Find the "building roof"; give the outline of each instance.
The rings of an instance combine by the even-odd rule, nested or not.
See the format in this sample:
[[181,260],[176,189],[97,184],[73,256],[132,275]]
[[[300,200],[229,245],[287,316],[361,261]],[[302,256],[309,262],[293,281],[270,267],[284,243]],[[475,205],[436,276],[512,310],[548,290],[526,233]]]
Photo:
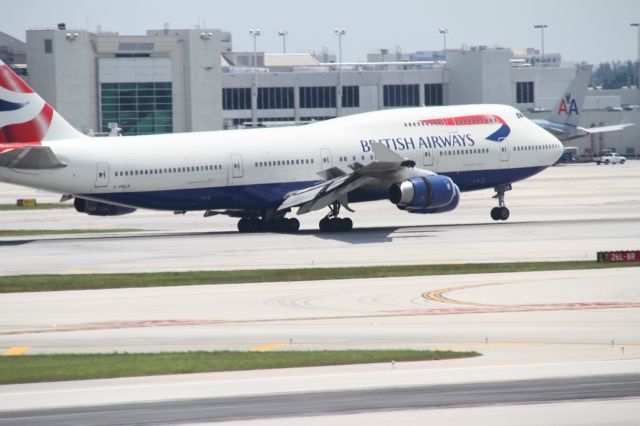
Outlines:
[[283,67],[306,66],[312,66],[320,64],[311,54],[307,53],[279,54],[266,53],[264,55],[264,65],[267,67]]

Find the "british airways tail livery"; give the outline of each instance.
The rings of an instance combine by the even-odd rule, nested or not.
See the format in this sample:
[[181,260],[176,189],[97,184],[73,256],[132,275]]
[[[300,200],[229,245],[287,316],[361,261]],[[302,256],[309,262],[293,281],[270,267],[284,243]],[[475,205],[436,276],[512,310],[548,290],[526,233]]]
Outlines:
[[562,144],[552,135],[529,120],[513,107],[501,105],[470,105],[392,109],[347,116],[302,126],[106,138],[89,138],[76,131],[4,64],[0,62],[0,181],[61,193],[64,198],[75,197],[74,204],[79,212],[102,216],[126,214],[142,208],[179,212],[204,211],[205,216],[224,214],[239,218],[238,228],[241,232],[262,231],[296,232],[300,221],[284,217],[295,207],[298,214],[329,207],[329,213],[319,223],[322,231],[346,231],[352,228],[352,220],[338,217],[342,206],[351,212],[350,203],[386,199],[408,213],[425,214],[448,212],[458,207],[461,192],[494,187],[499,204],[490,211],[493,220],[506,220],[510,215],[503,198],[512,183],[536,174],[555,162],[563,152]]
[[582,65],[577,69],[575,77],[557,101],[554,107],[544,119],[534,119],[532,121],[544,128],[562,141],[567,141],[590,135],[591,134],[618,131],[634,124],[622,122],[618,124],[598,127],[585,128],[578,125],[581,117],[582,109],[587,90],[591,77],[592,65]]

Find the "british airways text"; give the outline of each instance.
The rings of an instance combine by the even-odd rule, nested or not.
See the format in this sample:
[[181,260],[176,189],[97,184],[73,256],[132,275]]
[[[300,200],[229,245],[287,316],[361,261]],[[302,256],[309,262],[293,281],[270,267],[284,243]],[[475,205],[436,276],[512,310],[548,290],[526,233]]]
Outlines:
[[376,139],[360,140],[361,147],[363,152],[367,152],[371,151],[371,143],[380,143],[384,144],[390,149],[398,151],[433,148],[456,147],[470,147],[475,145],[475,141],[470,133],[461,135],[433,136],[417,137],[419,138],[409,137],[386,138]]

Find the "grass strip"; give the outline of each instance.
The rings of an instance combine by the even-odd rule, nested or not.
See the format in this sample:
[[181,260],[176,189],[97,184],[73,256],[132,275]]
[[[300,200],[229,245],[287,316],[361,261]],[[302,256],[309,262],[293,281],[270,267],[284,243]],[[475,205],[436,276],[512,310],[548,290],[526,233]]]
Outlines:
[[66,209],[75,207],[71,204],[45,203],[40,204],[36,204],[35,206],[19,206],[16,204],[0,204],[0,211],[7,211],[30,210],[34,210],[57,209]]
[[638,263],[598,263],[594,261],[567,261],[561,262],[484,263],[425,265],[366,266],[360,267],[284,269],[213,271],[203,271],[113,274],[37,275],[4,276],[0,277],[0,293],[125,288],[187,285],[280,282],[366,278],[374,278],[492,273],[544,271],[638,267]]
[[66,235],[89,234],[112,233],[139,232],[143,229],[123,228],[116,228],[114,229],[62,229],[58,230],[52,229],[17,230],[0,230],[0,237],[30,236],[39,235]]
[[203,352],[129,353],[95,354],[60,354],[13,356],[0,357],[0,384],[23,383],[141,376],[247,370],[337,365],[389,362],[424,361],[479,356],[477,352],[432,351],[410,350],[341,350],[339,351],[291,351],[257,352],[229,351]]

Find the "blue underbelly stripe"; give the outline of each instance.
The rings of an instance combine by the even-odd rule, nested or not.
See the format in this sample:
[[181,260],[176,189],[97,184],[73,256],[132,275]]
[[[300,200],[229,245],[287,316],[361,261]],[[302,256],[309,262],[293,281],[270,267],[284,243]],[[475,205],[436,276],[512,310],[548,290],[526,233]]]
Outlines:
[[[128,192],[93,194],[87,194],[86,197],[99,201],[116,203],[133,207],[175,211],[188,210],[231,209],[270,209],[277,208],[282,202],[286,193],[311,186],[318,181],[308,181],[306,182],[289,182],[202,188],[181,189],[137,192]],[[527,178],[543,170],[547,166],[512,169],[505,169],[440,173],[451,178],[458,186],[461,192],[495,187],[496,185],[510,183]],[[379,200],[387,197],[387,188],[364,187],[349,193],[349,202],[355,202]]]

